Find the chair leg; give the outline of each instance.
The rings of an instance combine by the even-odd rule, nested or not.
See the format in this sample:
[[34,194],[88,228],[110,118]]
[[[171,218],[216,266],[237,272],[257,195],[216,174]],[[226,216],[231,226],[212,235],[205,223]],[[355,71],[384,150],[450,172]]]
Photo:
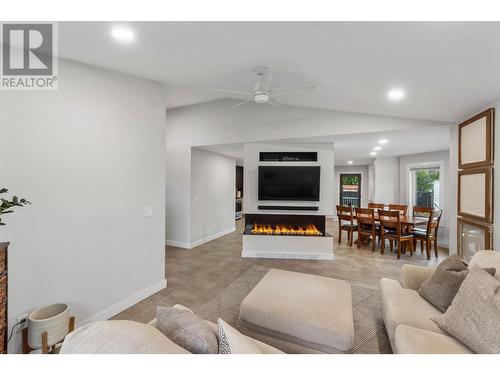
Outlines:
[[339,244],[341,243],[342,231],[340,224],[339,225],[339,233],[338,244]]
[[398,241],[396,244],[397,244],[397,259],[400,259],[401,253],[401,242]]
[[414,245],[412,240],[408,241],[409,243],[410,252],[410,256],[413,256],[414,249]]
[[437,236],[434,240],[434,249],[435,257],[438,258],[438,251],[437,240]]
[[358,230],[358,236],[357,245],[358,249],[360,249],[362,240],[362,236],[360,232]]
[[354,231],[351,230],[350,233],[350,240],[349,244],[352,248],[353,244],[353,237]]
[[377,241],[377,238],[374,231],[372,231],[372,252],[376,251],[375,250],[375,246]]
[[431,259],[430,254],[430,241],[428,240],[426,240],[426,251],[427,259],[429,260]]
[[393,250],[393,240],[389,240],[390,247],[390,251],[392,254]]

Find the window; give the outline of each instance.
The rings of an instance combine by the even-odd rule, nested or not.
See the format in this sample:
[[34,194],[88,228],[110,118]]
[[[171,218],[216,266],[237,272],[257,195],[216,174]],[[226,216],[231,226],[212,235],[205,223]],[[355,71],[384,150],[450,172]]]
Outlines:
[[438,166],[433,168],[426,168],[410,169],[410,190],[411,204],[416,206],[425,207],[429,207],[434,209],[438,209],[441,207],[440,200],[440,170]]

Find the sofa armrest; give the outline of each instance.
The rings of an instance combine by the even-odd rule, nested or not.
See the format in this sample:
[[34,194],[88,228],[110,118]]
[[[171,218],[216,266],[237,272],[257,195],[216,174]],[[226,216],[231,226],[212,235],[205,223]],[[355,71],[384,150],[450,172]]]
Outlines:
[[434,272],[434,268],[428,267],[405,264],[402,268],[401,273],[401,284],[404,288],[409,289],[418,290],[423,282]]

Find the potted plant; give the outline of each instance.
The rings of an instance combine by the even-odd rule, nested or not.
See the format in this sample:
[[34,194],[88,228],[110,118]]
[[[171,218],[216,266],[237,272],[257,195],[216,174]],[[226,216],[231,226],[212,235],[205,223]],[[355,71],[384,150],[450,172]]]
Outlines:
[[[23,198],[18,198],[17,196],[13,196],[10,200],[2,198],[0,198],[0,226],[6,224],[2,222],[2,215],[14,212],[13,209],[15,207],[20,207],[31,204],[30,202]],[[4,188],[0,188],[0,194],[4,194],[8,192],[8,189]]]

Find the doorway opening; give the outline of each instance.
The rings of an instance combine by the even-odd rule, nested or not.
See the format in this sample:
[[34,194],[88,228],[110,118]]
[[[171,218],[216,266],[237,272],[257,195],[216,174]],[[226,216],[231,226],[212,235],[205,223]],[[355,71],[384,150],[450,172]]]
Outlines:
[[339,189],[340,205],[353,207],[355,208],[360,207],[361,203],[361,174],[340,174],[339,179],[340,180]]

